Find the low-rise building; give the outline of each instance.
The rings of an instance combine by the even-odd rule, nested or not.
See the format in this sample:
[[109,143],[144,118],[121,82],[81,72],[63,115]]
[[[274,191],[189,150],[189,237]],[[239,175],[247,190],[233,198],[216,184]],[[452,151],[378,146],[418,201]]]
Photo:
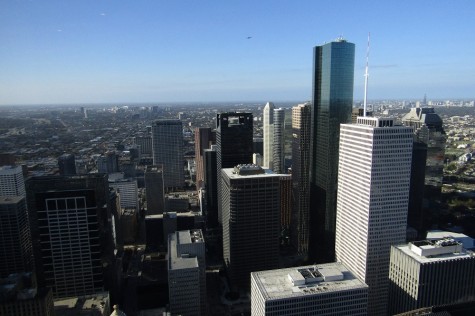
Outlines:
[[251,316],[300,315],[367,315],[368,286],[360,280],[343,264],[338,262],[325,264],[255,272],[251,272]]

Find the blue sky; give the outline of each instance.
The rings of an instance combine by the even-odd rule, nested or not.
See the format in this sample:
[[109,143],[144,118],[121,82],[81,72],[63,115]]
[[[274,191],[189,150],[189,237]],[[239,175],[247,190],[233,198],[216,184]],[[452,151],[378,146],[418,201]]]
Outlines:
[[92,103],[141,102],[272,101],[306,100],[311,98],[313,46],[330,41],[341,35],[356,45],[355,78],[355,99],[362,99],[367,35],[371,31],[369,98],[422,98],[425,92],[429,99],[448,98],[475,98],[475,0],[444,1],[410,0],[386,1],[281,1],[133,0],[31,0],[1,0],[0,5],[0,104]]

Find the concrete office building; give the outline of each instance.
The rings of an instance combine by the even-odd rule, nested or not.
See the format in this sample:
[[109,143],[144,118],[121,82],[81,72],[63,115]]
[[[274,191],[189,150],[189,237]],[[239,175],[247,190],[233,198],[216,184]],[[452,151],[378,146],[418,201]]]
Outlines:
[[223,215],[223,249],[224,259],[232,286],[249,290],[250,272],[277,268],[279,264],[280,207],[281,177],[290,177],[290,175],[279,175],[255,165],[239,165],[234,168],[226,168],[221,170],[223,197],[222,201]]
[[207,226],[213,228],[218,227],[218,204],[217,173],[217,166],[216,145],[212,145],[210,149],[204,149],[204,161],[205,179],[204,177],[205,187],[206,205],[205,210]]
[[23,172],[21,166],[14,166],[6,165],[4,166],[0,166],[0,196],[25,196],[25,186]]
[[57,315],[54,310],[52,290],[49,288],[38,288],[33,273],[26,273],[12,274],[5,278],[0,278],[0,315],[4,316],[53,316]]
[[276,173],[285,173],[284,166],[284,142],[285,120],[285,110],[281,108],[277,108],[279,109],[274,109],[273,118],[274,122],[273,125],[273,134],[272,157],[272,164],[273,168],[270,168]]
[[251,273],[251,316],[304,315],[367,315],[368,286],[360,280],[344,265],[340,263],[330,263],[317,265],[256,272]]
[[216,139],[216,153],[217,175],[218,210],[218,221],[222,224],[221,190],[221,168],[232,168],[239,164],[248,164],[252,163],[253,145],[253,117],[252,113],[239,113],[231,112],[225,113],[217,114]]
[[464,249],[462,244],[450,238],[445,238],[432,241],[427,240],[411,242],[411,243],[391,247],[390,268],[389,275],[390,281],[389,304],[389,311],[391,315],[426,307],[473,301],[475,294],[475,254]]
[[205,244],[201,230],[193,230],[189,231],[178,231],[168,236],[169,261],[168,264],[169,292],[170,310],[173,315],[181,315],[185,316],[198,315],[206,315],[206,273],[205,250]]
[[117,173],[109,175],[109,186],[114,189],[119,193],[120,199],[120,208],[133,208],[137,210],[139,209],[137,180],[129,178],[124,180],[122,173]]
[[21,196],[10,196],[8,197],[0,196],[0,258],[0,278],[5,277],[13,273],[26,272],[31,272],[34,268],[32,244],[25,197]]
[[162,166],[146,166],[144,175],[146,195],[147,207],[147,215],[159,214],[163,213],[165,208],[164,199],[164,189],[163,170]]
[[205,171],[204,166],[204,150],[210,148],[211,144],[215,142],[215,133],[211,132],[211,128],[195,128],[195,150],[196,172],[196,185],[197,189],[204,187]]
[[311,122],[312,132],[310,172],[311,193],[310,224],[312,228],[310,232],[310,259],[320,263],[334,261],[336,213],[338,174],[339,146],[340,124],[350,123],[351,119],[353,99],[355,45],[339,37],[337,40],[314,48],[313,96],[311,106]]
[[134,144],[138,146],[139,146],[140,155],[149,156],[153,155],[152,154],[152,137],[148,135],[144,135],[142,136],[138,136],[134,137]]
[[291,243],[298,253],[307,258],[309,247],[309,223],[310,201],[310,180],[309,176],[310,158],[310,148],[311,122],[310,103],[300,104],[292,108],[292,179],[293,201],[293,208],[291,218],[290,237]]
[[181,120],[162,119],[154,122],[152,126],[152,140],[153,162],[154,165],[163,165],[163,170],[164,186],[166,190],[173,188],[182,188],[184,185],[184,167],[183,163],[184,159],[183,150],[183,128]]
[[264,146],[263,151],[263,167],[273,169],[273,153],[274,131],[274,110],[275,108],[273,102],[267,102],[263,110],[263,142]]
[[342,124],[340,130],[340,145],[336,233],[336,259],[344,264],[369,286],[368,301],[368,315],[385,315],[387,310],[388,281],[390,249],[391,245],[405,242],[412,153],[412,127],[396,126],[392,118],[359,117],[356,124]]

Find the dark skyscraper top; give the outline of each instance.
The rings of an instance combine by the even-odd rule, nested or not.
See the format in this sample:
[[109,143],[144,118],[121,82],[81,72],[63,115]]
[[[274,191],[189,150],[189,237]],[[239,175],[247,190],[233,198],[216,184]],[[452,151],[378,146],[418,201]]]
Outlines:
[[[312,206],[311,221],[312,233],[310,237],[311,259],[315,259],[318,251],[318,261],[334,260],[334,247],[336,212],[337,177],[340,124],[351,122],[351,118],[353,98],[354,68],[355,45],[340,38],[335,41],[314,48],[313,98],[311,122],[312,126],[311,167]],[[316,244],[324,249],[317,249]]]
[[[220,175],[222,168],[231,168],[240,164],[247,164],[252,163],[253,145],[253,117],[252,113],[239,113],[231,112],[217,114],[216,136],[217,176]],[[218,177],[218,219],[221,224],[221,199],[220,195],[221,189],[221,181],[219,176]]]

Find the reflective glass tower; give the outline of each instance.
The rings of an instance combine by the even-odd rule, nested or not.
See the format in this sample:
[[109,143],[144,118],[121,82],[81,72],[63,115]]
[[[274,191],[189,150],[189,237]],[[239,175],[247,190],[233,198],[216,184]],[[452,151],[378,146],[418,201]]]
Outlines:
[[311,114],[312,137],[311,148],[311,162],[310,166],[311,176],[311,203],[310,226],[310,259],[317,262],[327,262],[334,260],[336,208],[337,180],[339,144],[340,124],[351,122],[353,94],[355,45],[341,38],[334,41],[314,48],[313,96]]

